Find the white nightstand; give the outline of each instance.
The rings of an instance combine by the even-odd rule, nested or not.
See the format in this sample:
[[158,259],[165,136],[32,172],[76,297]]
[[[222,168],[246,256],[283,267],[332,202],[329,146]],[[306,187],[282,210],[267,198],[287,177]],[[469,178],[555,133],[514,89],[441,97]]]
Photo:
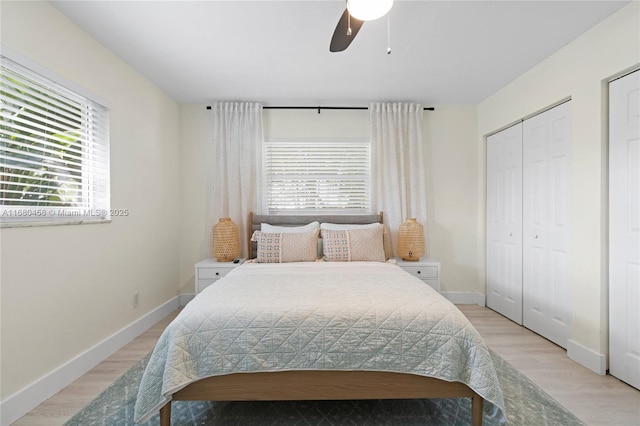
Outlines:
[[439,291],[440,287],[440,262],[435,260],[426,258],[415,261],[405,261],[400,258],[396,258],[397,264],[405,271],[419,278],[436,290]]
[[239,259],[238,263],[230,262],[218,262],[215,258],[210,258],[201,261],[195,264],[195,294],[197,294],[205,288],[221,278],[231,271],[234,268],[242,264],[246,259]]

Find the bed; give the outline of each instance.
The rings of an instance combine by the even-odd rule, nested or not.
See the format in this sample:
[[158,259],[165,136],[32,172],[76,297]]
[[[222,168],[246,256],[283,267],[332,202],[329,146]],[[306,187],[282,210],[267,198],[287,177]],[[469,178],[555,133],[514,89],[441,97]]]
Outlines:
[[[383,239],[382,214],[350,216],[271,216],[250,214],[249,260],[204,290],[185,307],[160,337],[141,381],[134,415],[136,422],[143,422],[159,410],[161,426],[171,423],[171,401],[190,400],[237,401],[256,400],[308,400],[450,398],[469,398],[472,409],[472,425],[481,425],[483,409],[504,418],[504,401],[490,354],[478,333],[458,309],[433,289],[385,258]],[[316,221],[322,229],[311,226]],[[317,261],[319,251],[324,260]]]

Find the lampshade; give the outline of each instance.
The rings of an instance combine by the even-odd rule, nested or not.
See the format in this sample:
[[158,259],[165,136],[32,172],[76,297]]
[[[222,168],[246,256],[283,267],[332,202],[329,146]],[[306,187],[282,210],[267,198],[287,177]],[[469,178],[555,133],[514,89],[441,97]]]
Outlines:
[[404,260],[411,261],[415,261],[419,260],[421,256],[425,254],[424,230],[422,225],[416,221],[416,218],[409,218],[399,226],[397,253]]
[[226,262],[231,261],[240,256],[240,252],[239,231],[237,225],[229,218],[220,218],[218,223],[213,226],[212,237],[212,256],[216,258],[219,262]]
[[390,11],[393,4],[393,0],[347,0],[347,8],[351,16],[359,20],[364,21],[374,20],[380,18]]

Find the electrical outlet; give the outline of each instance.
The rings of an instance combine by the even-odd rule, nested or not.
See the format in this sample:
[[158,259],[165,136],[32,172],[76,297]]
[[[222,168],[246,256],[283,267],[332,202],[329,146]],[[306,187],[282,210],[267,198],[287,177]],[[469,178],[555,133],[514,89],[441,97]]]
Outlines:
[[137,308],[139,305],[139,292],[134,292],[132,296],[132,308]]

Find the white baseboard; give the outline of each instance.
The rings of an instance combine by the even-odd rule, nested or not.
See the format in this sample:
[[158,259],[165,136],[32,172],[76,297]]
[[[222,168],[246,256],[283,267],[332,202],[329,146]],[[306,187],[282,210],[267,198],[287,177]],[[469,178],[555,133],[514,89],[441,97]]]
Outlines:
[[195,296],[195,294],[191,293],[187,294],[180,294],[180,305],[182,306],[186,306],[186,304],[192,300]]
[[600,375],[606,375],[607,369],[607,356],[603,354],[594,351],[570,339],[567,341],[567,356],[586,368]]
[[466,292],[442,292],[442,297],[443,296],[450,301],[455,304],[474,304],[482,306],[485,306],[485,295],[480,293]]
[[12,395],[0,402],[0,425],[5,426],[11,424],[81,376],[172,312],[179,308],[182,300],[179,295],[145,315],[89,349]]

